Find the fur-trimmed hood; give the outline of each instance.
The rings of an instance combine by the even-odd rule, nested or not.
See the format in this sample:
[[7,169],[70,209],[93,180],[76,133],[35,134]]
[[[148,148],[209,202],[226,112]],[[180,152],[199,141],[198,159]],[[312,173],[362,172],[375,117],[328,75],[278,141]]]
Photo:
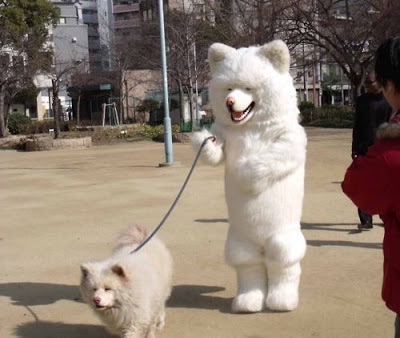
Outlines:
[[376,138],[379,139],[391,139],[400,138],[400,118],[396,118],[391,121],[391,122],[387,123],[383,123],[378,129],[376,133]]

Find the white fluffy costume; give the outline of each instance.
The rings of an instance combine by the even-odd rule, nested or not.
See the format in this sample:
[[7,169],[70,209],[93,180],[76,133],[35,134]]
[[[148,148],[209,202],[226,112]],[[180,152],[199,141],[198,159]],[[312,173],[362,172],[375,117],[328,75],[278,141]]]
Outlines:
[[290,58],[286,44],[278,39],[262,46],[236,49],[216,42],[209,48],[208,57],[211,70],[210,97],[215,119],[211,132],[205,129],[192,135],[192,143],[198,147],[206,137],[214,135],[216,140],[206,142],[201,157],[214,166],[225,161],[225,191],[229,217],[229,228],[225,248],[226,262],[235,268],[237,275],[237,294],[232,303],[232,312],[257,312],[267,307],[272,310],[287,311],[295,309],[298,304],[298,291],[301,272],[300,262],[306,252],[306,243],[300,226],[304,189],[304,175],[307,139],[304,130],[298,123],[299,112],[297,106],[296,92],[289,72]]

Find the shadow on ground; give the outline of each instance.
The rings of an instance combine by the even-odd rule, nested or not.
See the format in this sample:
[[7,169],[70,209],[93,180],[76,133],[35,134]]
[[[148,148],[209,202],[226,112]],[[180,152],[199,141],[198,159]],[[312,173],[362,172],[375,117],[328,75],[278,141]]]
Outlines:
[[222,219],[196,219],[195,222],[204,223],[228,223],[228,219],[224,218],[220,218]]
[[177,285],[173,287],[171,296],[167,304],[168,307],[177,308],[184,308],[205,309],[218,310],[223,313],[230,313],[230,309],[232,298],[225,298],[212,295],[212,293],[220,292],[226,289],[218,286],[186,285]]
[[109,338],[110,336],[102,326],[91,325],[75,324],[69,324],[54,322],[40,321],[24,324],[17,326],[14,332],[15,337],[26,338],[87,338],[91,337],[102,338]]
[[44,283],[38,283],[22,282],[20,283],[8,283],[0,284],[0,295],[11,298],[13,305],[22,306],[26,306],[47,305],[52,304],[62,299],[76,301],[81,301],[79,290],[77,286],[71,285],[64,285]]
[[[341,232],[346,233],[349,235],[356,235],[362,233],[362,231],[358,230],[356,223],[302,223],[300,228],[304,231],[312,230],[327,231]],[[353,241],[339,240],[307,240],[307,244],[311,246],[321,247],[322,246],[347,246],[363,248],[372,249],[382,249],[382,243],[369,243]],[[228,223],[228,220],[224,218],[218,219],[196,219],[195,222],[204,223]],[[374,227],[378,226],[382,228],[383,224],[379,223],[374,225]],[[350,228],[346,228],[346,226],[350,226]],[[368,230],[373,231],[374,229]]]
[[[349,235],[353,235],[360,234],[364,231],[357,230],[357,224],[353,223],[332,223],[324,224],[302,223],[301,227],[303,231],[306,230],[317,230],[328,231],[345,232]],[[370,249],[382,249],[382,243],[380,242],[375,243],[352,241],[342,240],[307,240],[307,245],[318,247],[327,246],[333,246],[354,247]],[[344,226],[351,226],[351,229],[342,228]],[[384,226],[381,224],[377,224],[374,226]],[[367,231],[374,231],[374,229],[370,229],[372,230]]]
[[350,247],[354,247],[370,249],[377,249],[381,250],[382,248],[382,243],[366,243],[362,242],[344,241],[338,240],[334,241],[316,240],[307,240],[307,245],[312,246],[318,247],[327,246],[335,246]]
[[[302,223],[301,226],[302,230],[323,230],[327,231],[346,232],[351,234],[356,233],[360,233],[361,231],[357,229],[357,223]],[[374,227],[376,226],[383,227],[383,223],[374,223]],[[351,228],[343,228],[343,226],[351,226]]]

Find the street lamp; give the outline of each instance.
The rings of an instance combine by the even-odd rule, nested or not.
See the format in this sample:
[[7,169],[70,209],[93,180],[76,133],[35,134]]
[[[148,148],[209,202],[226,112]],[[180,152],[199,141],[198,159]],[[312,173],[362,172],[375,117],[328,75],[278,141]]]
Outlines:
[[165,36],[164,21],[164,17],[163,0],[158,0],[159,8],[160,33],[161,47],[161,54],[162,72],[163,82],[164,104],[164,143],[166,159],[165,163],[160,163],[160,166],[167,166],[172,165],[173,161],[172,134],[171,121],[169,113],[169,107],[168,84],[167,74],[166,51]]

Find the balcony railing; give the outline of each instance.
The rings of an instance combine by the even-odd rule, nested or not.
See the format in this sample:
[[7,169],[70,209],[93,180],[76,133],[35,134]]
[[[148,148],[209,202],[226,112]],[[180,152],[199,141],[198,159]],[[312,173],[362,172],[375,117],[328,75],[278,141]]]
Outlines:
[[117,29],[125,28],[136,27],[140,26],[140,19],[134,19],[130,20],[125,20],[115,21],[114,24],[114,28]]
[[135,11],[139,11],[139,4],[135,3],[137,4],[127,5],[115,5],[113,8],[113,13],[115,14],[129,12]]

